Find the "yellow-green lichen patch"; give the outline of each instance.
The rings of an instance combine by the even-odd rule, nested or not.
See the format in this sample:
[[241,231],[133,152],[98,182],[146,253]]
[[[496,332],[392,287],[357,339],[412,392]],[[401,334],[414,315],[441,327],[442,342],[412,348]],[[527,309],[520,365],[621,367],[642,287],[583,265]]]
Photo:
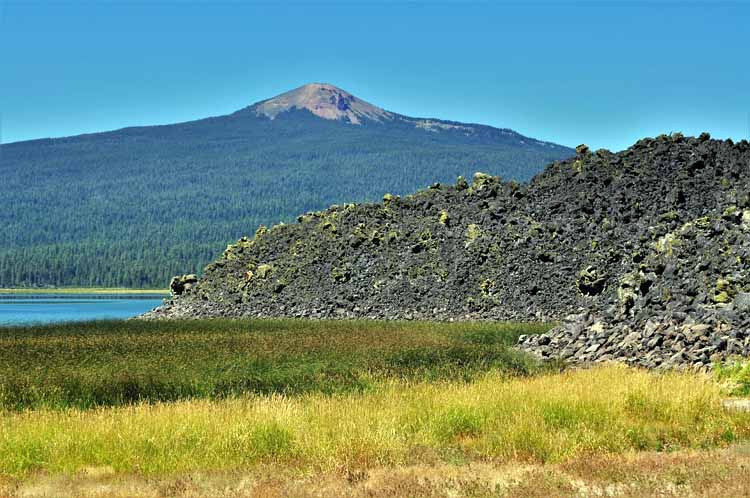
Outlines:
[[400,198],[399,196],[388,193],[383,196],[383,201],[386,206],[394,202],[399,200]]
[[741,222],[741,227],[745,230],[750,230],[750,209],[746,209],[742,211]]
[[480,172],[476,172],[473,177],[472,183],[469,189],[469,193],[472,194],[483,190],[486,188],[492,187],[497,185],[501,182],[499,178],[485,173]]
[[713,301],[718,304],[727,304],[731,302],[737,293],[737,291],[729,280],[721,278],[717,280],[714,291]]
[[457,179],[456,184],[456,189],[460,191],[465,190],[469,188],[469,185],[467,181],[463,176],[459,176]]
[[365,231],[365,225],[361,223],[355,227],[348,239],[350,247],[356,248],[363,244],[369,238]]
[[707,229],[710,225],[710,219],[707,215],[703,217],[697,218],[698,219],[694,220],[694,224],[697,228],[702,229]]
[[738,209],[736,205],[731,205],[727,207],[726,207],[723,212],[723,216],[727,217],[731,217],[737,213]]
[[272,265],[268,264],[262,264],[257,267],[256,272],[257,277],[261,279],[267,279],[270,275],[272,273],[273,269]]
[[318,226],[320,230],[333,234],[337,234],[337,228],[335,224],[331,221],[326,219],[321,222]]
[[474,243],[478,238],[482,236],[482,231],[480,227],[476,224],[473,223],[468,225],[465,233],[465,237],[466,241],[465,246],[467,247]]
[[618,302],[622,311],[627,314],[635,303],[638,297],[637,290],[640,286],[643,280],[643,275],[642,271],[637,273],[627,274],[623,276],[618,287],[617,294]]
[[594,296],[599,294],[603,291],[606,284],[606,279],[594,266],[590,265],[579,271],[578,278],[576,281],[576,286],[581,294],[587,296]]
[[667,212],[662,214],[659,219],[664,222],[674,221],[678,219],[678,217],[679,217],[677,212],[673,210]]
[[482,296],[486,298],[490,296],[496,284],[493,280],[489,279],[485,279],[480,282],[479,288]]
[[343,283],[349,281],[351,277],[352,273],[351,272],[351,268],[347,267],[334,267],[331,271],[330,275],[333,280],[339,283]]
[[450,216],[446,210],[442,210],[439,215],[438,220],[440,224],[444,225],[448,225],[450,220]]
[[679,240],[676,235],[670,232],[661,237],[656,241],[654,246],[656,251],[661,254],[668,256],[672,255],[676,246],[679,246]]

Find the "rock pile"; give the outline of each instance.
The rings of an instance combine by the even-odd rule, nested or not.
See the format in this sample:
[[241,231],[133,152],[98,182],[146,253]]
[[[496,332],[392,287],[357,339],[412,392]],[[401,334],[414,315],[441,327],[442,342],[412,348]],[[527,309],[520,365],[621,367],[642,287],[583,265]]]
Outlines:
[[750,356],[750,217],[746,200],[741,200],[742,209],[730,204],[720,215],[705,216],[680,225],[658,237],[650,247],[647,257],[619,279],[616,303],[603,309],[591,307],[586,312],[566,318],[563,324],[543,336],[521,338],[520,347],[544,357],[557,357],[574,362],[617,360],[650,368],[688,365],[700,368],[710,365],[713,360],[735,355]]
[[526,186],[478,173],[470,184],[460,177],[454,186],[436,185],[405,198],[386,195],[381,204],[345,205],[299,216],[299,223],[259,229],[254,238],[244,238],[227,248],[223,256],[206,268],[204,275],[145,318],[226,316],[363,317],[386,319],[491,320],[563,320],[562,324],[543,336],[523,338],[520,347],[544,357],[558,357],[577,362],[617,359],[645,366],[703,365],[716,355],[748,354],[748,307],[750,247],[750,144],[675,135],[644,139],[620,153],[578,147],[576,157],[552,164]]

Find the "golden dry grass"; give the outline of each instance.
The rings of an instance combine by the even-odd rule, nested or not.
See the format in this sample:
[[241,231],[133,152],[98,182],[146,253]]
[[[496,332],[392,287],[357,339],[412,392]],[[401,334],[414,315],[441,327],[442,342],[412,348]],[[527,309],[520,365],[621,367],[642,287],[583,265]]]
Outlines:
[[40,472],[73,475],[89,468],[110,468],[118,475],[134,474],[152,476],[255,468],[268,465],[304,472],[325,473],[341,469],[366,469],[395,466],[462,464],[468,462],[562,463],[638,451],[716,448],[750,436],[750,413],[725,412],[720,406],[721,388],[708,377],[689,373],[659,373],[614,366],[527,378],[508,378],[493,372],[474,382],[383,382],[370,391],[332,396],[313,394],[299,397],[259,396],[218,401],[202,400],[88,410],[45,410],[0,413],[0,474],[20,479]]

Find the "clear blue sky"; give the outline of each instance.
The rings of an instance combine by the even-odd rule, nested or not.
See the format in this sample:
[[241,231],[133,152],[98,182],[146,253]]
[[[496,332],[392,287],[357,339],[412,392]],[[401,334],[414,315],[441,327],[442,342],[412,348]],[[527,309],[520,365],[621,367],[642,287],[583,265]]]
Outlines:
[[0,0],[0,96],[3,143],[33,138],[79,134],[136,125],[163,124],[228,113],[310,81],[330,82],[386,109],[413,116],[434,117],[508,127],[534,137],[570,145],[586,142],[589,146],[622,149],[640,137],[673,131],[696,134],[706,129],[717,137],[747,138],[750,107],[750,2],[480,2],[343,2],[315,3],[181,2],[13,2]]

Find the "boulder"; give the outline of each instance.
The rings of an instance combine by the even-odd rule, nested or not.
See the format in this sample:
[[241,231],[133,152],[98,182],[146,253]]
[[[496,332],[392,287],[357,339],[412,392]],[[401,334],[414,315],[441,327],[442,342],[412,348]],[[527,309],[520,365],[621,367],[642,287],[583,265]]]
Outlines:
[[170,283],[170,291],[173,296],[180,296],[191,291],[194,286],[198,281],[198,277],[194,274],[187,274],[173,277]]

